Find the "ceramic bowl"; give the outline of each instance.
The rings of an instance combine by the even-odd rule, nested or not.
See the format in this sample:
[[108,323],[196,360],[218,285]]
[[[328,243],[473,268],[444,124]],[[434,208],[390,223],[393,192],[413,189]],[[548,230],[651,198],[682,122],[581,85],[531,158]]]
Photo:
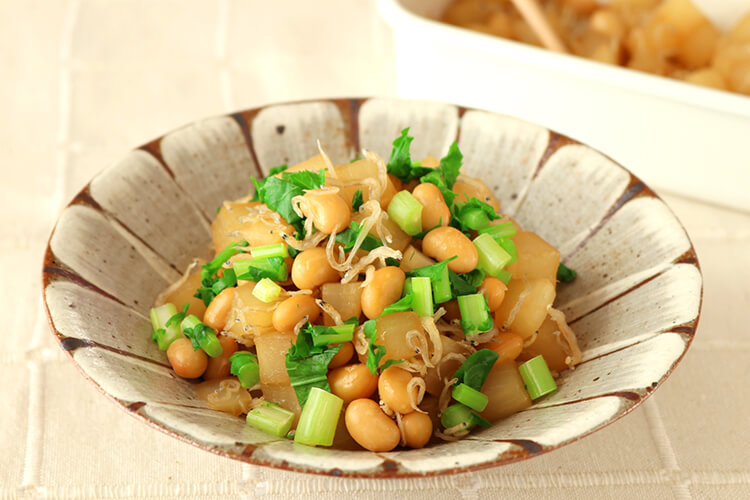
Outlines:
[[[388,477],[445,474],[503,464],[532,457],[568,444],[622,417],[646,399],[675,368],[693,339],[701,307],[702,279],[696,255],[686,232],[665,203],[626,169],[590,147],[550,130],[507,116],[438,103],[376,98],[314,101],[274,105],[194,122],[131,152],[87,184],[62,213],[49,240],[43,274],[45,302],[53,332],[85,377],[132,415],[166,433],[204,449],[245,462],[298,471],[344,476]],[[259,176],[281,163],[293,164],[316,154],[318,138],[334,162],[345,162],[363,147],[388,157],[393,140],[404,126],[411,126],[413,158],[444,154],[456,138],[464,155],[464,172],[484,179],[502,202],[504,211],[560,249],[563,262],[579,272],[574,283],[559,286],[556,305],[566,313],[583,349],[583,363],[563,375],[557,392],[536,402],[532,407],[454,443],[439,444],[424,449],[379,453],[344,451],[296,446],[292,441],[274,438],[243,424],[244,420],[213,411],[194,395],[190,383],[173,375],[164,355],[150,339],[149,309],[156,295],[179,276],[194,256],[209,257],[209,224],[221,202],[248,194],[250,176]]]

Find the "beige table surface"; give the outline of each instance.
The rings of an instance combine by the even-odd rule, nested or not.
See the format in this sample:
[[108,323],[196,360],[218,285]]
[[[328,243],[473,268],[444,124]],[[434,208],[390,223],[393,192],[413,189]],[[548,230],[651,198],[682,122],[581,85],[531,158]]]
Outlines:
[[386,94],[393,93],[392,43],[369,0],[230,1],[166,0],[0,0],[0,246],[0,302],[5,308],[0,334],[0,498],[404,498],[415,499],[458,498],[750,498],[750,334],[746,325],[750,308],[750,216],[673,196],[665,197],[685,224],[697,249],[705,279],[704,309],[696,341],[672,377],[645,404],[624,419],[579,442],[530,461],[474,473],[437,478],[383,481],[337,479],[296,474],[243,464],[196,449],[143,425],[112,404],[85,381],[54,342],[41,306],[40,279],[42,252],[58,211],[89,178],[134,146],[193,119],[274,101],[327,96]]

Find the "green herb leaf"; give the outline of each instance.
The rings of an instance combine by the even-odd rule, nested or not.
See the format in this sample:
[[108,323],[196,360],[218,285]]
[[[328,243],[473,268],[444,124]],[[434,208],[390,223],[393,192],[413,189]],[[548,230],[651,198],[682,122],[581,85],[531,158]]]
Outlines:
[[440,190],[447,205],[453,212],[453,206],[456,194],[451,190],[460,172],[463,157],[455,141],[451,145],[447,154],[440,161],[440,167],[432,170],[425,175],[421,177],[420,182],[427,182],[435,184]]
[[573,281],[577,276],[577,272],[560,263],[557,272],[557,279],[562,282],[569,283]]
[[358,189],[355,193],[352,200],[352,207],[353,211],[357,212],[363,203],[363,193],[361,189]]
[[271,168],[268,174],[265,178],[258,180],[253,177],[251,179],[256,188],[253,196],[252,201],[260,201],[259,194],[260,187],[262,187],[268,179],[284,171],[288,168],[287,163],[279,166]]
[[201,277],[201,286],[196,290],[195,297],[202,299],[205,305],[208,306],[215,296],[223,289],[236,284],[236,278],[233,272],[228,275],[225,270],[224,277],[218,278],[218,272],[226,261],[236,254],[242,252],[241,247],[248,247],[248,242],[244,240],[237,242],[232,242],[225,247],[213,260],[202,266]]
[[452,216],[450,225],[460,230],[467,233],[472,229],[476,229],[469,222],[463,219],[467,218],[471,212],[478,211],[485,214],[489,220],[499,219],[500,215],[497,214],[492,206],[474,197],[465,202],[456,202],[451,208],[451,212]]
[[194,350],[202,349],[211,357],[216,357],[222,354],[223,349],[213,329],[203,323],[195,315],[190,315],[181,322],[182,331],[185,336],[190,339]]
[[[378,366],[382,357],[386,354],[386,350],[385,346],[374,343],[376,337],[377,327],[376,323],[377,319],[388,314],[398,312],[402,312],[410,310],[413,299],[413,294],[408,294],[398,301],[386,307],[381,315],[377,318],[369,319],[363,323],[363,328],[365,336],[369,339],[368,350],[367,365],[372,375],[376,374],[378,370]],[[385,363],[382,369],[388,366]]]
[[413,299],[413,294],[407,294],[396,302],[385,307],[382,313],[379,317],[398,312],[403,312],[411,310]]
[[476,270],[465,274],[458,274],[451,270],[449,270],[449,276],[454,297],[476,293],[479,286],[484,276],[484,275],[480,270]]
[[289,375],[292,387],[294,387],[300,406],[304,407],[311,389],[317,387],[330,392],[330,387],[327,380],[327,368],[331,360],[340,349],[340,345],[332,347],[324,346],[315,346],[312,339],[311,328],[301,329],[297,337],[296,343],[291,346],[286,356],[286,368]]
[[447,154],[440,161],[440,167],[445,184],[448,189],[452,189],[455,182],[460,172],[463,156],[459,149],[456,140],[451,145]]
[[271,176],[281,173],[287,170],[288,167],[286,163],[276,167],[271,168],[268,175]]
[[372,376],[378,374],[378,366],[382,358],[386,352],[385,346],[374,343],[377,330],[376,319],[369,319],[363,325],[364,335],[369,339],[368,346],[368,354],[366,364]]
[[[352,221],[350,227],[336,235],[336,241],[344,246],[344,250],[348,251],[352,249],[356,240],[362,231],[362,227],[359,223]],[[370,233],[365,238],[360,248],[366,251],[370,251],[383,245],[382,241]]]
[[319,188],[325,184],[325,169],[320,169],[317,173],[315,172],[306,170],[297,172],[283,172],[281,175],[282,179],[304,189],[309,190]]
[[472,425],[478,425],[486,427],[490,427],[491,423],[482,417],[477,413],[473,411],[471,413],[471,421]]
[[259,382],[259,367],[257,355],[246,351],[238,351],[233,354],[229,358],[231,374],[237,376],[240,382],[243,387],[251,387],[255,385]]
[[179,326],[181,322],[186,318],[187,312],[189,308],[189,304],[185,303],[183,307],[182,311],[175,314],[167,321],[165,326],[169,327],[170,326]]
[[[393,365],[402,363],[405,361],[403,360],[389,359],[391,360],[387,360],[380,368],[381,373],[389,367]],[[384,346],[383,349],[385,349]]]
[[479,391],[481,390],[482,386],[495,362],[499,358],[499,354],[487,348],[478,350],[469,356],[455,373],[453,377],[458,379],[458,383],[463,383]]
[[410,272],[406,273],[407,277],[430,277],[434,301],[438,304],[451,300],[453,296],[451,289],[450,277],[447,266],[450,261],[458,258],[455,256],[451,258],[435,264],[415,269]]
[[402,130],[400,137],[394,140],[391,155],[387,165],[388,173],[394,175],[404,182],[408,182],[412,180],[421,177],[434,169],[427,167],[423,167],[417,163],[412,162],[410,156],[410,145],[414,138],[408,135],[409,127]]
[[309,323],[305,328],[311,333],[313,344],[317,346],[352,341],[354,330],[357,324],[356,317],[354,322],[345,323],[338,326],[327,326],[317,325],[313,326]]
[[288,267],[283,257],[268,257],[270,258],[248,259],[235,262],[235,270],[241,273],[236,277],[239,279],[257,282],[264,278],[268,278],[274,281],[281,282],[285,281],[288,277]]
[[291,201],[293,197],[303,195],[305,190],[316,189],[325,184],[325,170],[321,169],[318,173],[308,171],[292,172],[294,173],[282,172],[281,178],[270,176],[258,181],[254,176],[251,180],[255,184],[257,199],[268,206],[272,210],[278,213],[301,234],[303,227],[302,218],[293,210]]

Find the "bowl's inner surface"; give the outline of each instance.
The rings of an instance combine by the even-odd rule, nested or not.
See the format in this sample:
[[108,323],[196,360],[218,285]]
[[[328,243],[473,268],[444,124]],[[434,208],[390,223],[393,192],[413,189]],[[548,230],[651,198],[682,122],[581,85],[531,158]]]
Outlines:
[[[384,476],[444,473],[506,463],[557,448],[608,424],[635,407],[669,374],[692,340],[700,309],[701,277],[695,254],[684,230],[665,204],[626,170],[594,150],[541,127],[500,115],[442,104],[384,99],[356,99],[279,105],[198,121],[132,152],[94,179],[62,214],[51,237],[44,273],[45,301],[54,330],[83,373],[120,404],[156,427],[201,447],[245,461],[296,470],[343,475]],[[393,139],[406,126],[411,127],[413,157],[442,156],[456,137],[464,156],[464,172],[484,179],[502,203],[503,211],[562,251],[562,262],[579,272],[574,283],[559,286],[556,307],[564,311],[581,344],[585,362],[563,375],[557,392],[536,402],[533,407],[459,441],[422,449],[377,454],[306,447],[272,437],[245,425],[243,420],[210,410],[193,392],[189,383],[173,375],[164,355],[150,339],[148,311],[156,295],[179,277],[193,257],[209,257],[209,223],[222,201],[247,195],[250,176],[259,176],[281,163],[294,164],[318,153],[317,138],[335,163],[347,161],[362,147],[388,157]]]

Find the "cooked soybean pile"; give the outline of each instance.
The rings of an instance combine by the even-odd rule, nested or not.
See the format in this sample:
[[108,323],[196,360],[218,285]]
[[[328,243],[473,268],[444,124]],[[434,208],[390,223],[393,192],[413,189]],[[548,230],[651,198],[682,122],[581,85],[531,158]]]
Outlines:
[[460,173],[463,158],[455,142],[441,160],[431,157],[413,162],[410,155],[411,136],[406,128],[394,142],[388,163],[369,150],[347,164],[333,165],[324,151],[297,165],[276,167],[262,180],[253,179],[255,195],[223,203],[211,227],[216,257],[208,263],[195,262],[181,280],[162,293],[151,311],[154,338],[179,377],[202,380],[194,386],[196,394],[214,409],[238,416],[245,413],[247,424],[275,436],[291,438],[302,444],[386,452],[400,446],[422,448],[434,437],[453,441],[480,427],[529,407],[532,401],[556,390],[556,375],[582,360],[574,335],[561,312],[553,307],[557,281],[573,281],[576,272],[560,264],[560,253],[532,231],[524,231],[514,219],[501,215],[499,202],[482,180]]
[[[597,61],[669,77],[704,86],[750,95],[750,13],[739,19],[732,29],[724,34],[689,0],[539,0],[544,13],[571,53]],[[542,46],[537,37],[510,0],[454,0],[444,13],[444,22],[533,45]]]

